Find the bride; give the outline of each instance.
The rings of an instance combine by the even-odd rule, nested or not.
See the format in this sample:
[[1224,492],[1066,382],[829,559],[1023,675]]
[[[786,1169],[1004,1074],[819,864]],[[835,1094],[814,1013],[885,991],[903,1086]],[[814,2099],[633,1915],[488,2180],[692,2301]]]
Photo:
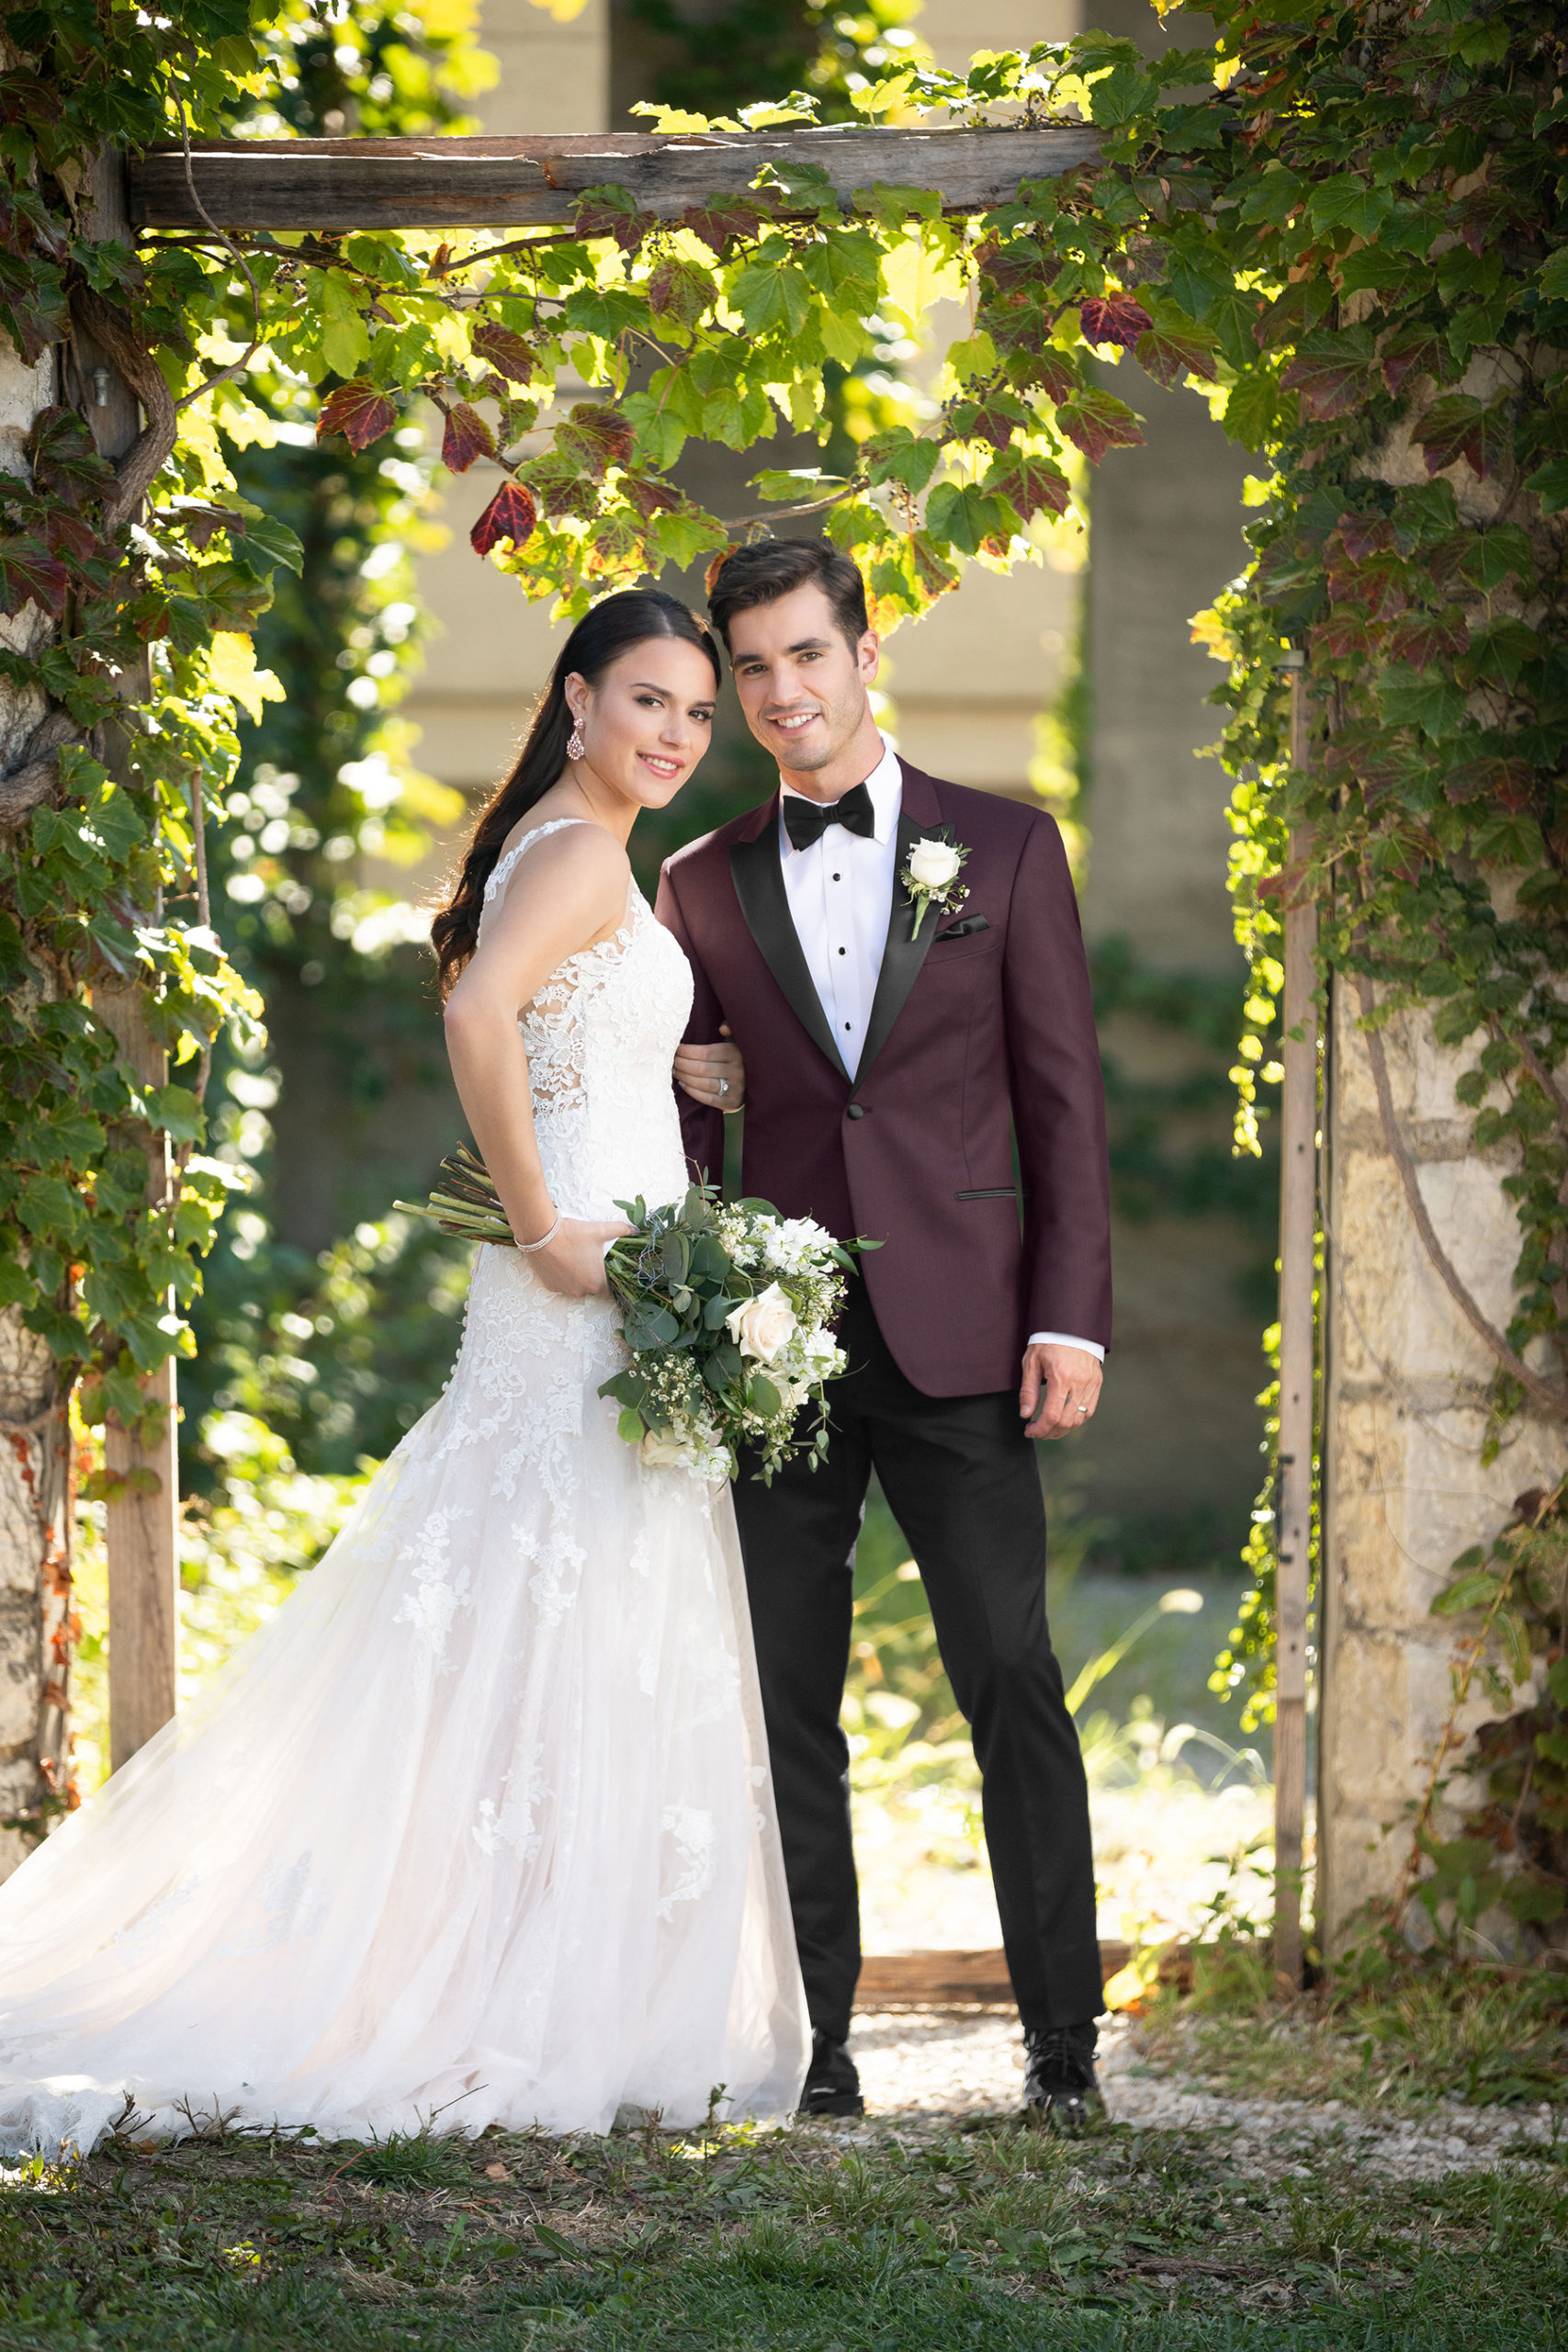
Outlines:
[[514,769],[479,820],[452,896],[433,925],[459,1096],[521,1247],[479,1250],[459,1357],[445,1394],[389,1459],[324,1559],[231,1663],[0,1889],[0,2149],[91,2149],[133,2101],[141,2132],[176,2136],[204,2113],[352,2139],[444,2125],[604,2131],[627,2109],[686,2126],[709,2110],[776,2120],[796,2106],[807,2041],[729,1498],[681,1469],[645,1465],[596,1389],[625,1360],[603,1265],[620,1199],[673,1200],[687,1182],[671,1070],[703,1100],[739,1096],[733,1048],[678,1049],[692,998],[689,967],[633,883],[625,844],[639,809],[668,804],[706,750],[720,668],[708,633],[672,596],[637,590],[607,597],[572,629]]

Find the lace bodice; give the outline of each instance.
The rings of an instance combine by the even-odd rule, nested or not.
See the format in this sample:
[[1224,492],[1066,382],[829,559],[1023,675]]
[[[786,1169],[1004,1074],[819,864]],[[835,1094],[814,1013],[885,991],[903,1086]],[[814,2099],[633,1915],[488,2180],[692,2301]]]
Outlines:
[[[632,882],[622,925],[612,937],[580,950],[558,965],[518,1017],[530,1070],[533,1114],[545,1172],[553,1200],[568,1216],[611,1218],[616,1201],[643,1196],[650,1205],[680,1197],[688,1179],[671,1080],[672,1057],[689,1018],[694,986],[685,956]],[[562,819],[533,829],[500,859],[487,884],[480,925],[502,898],[522,858],[536,842],[581,820]]]

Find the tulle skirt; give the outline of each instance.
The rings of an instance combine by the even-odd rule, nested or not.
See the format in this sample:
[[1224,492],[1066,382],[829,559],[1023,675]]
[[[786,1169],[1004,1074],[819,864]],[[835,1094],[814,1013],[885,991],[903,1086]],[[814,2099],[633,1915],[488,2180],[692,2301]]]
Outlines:
[[796,2102],[807,2045],[729,1497],[679,1469],[645,1467],[595,1389],[621,1361],[609,1303],[554,1298],[513,1251],[481,1250],[462,1352],[447,1392],[387,1463],[329,1554],[242,1652],[0,1889],[0,2148],[91,2148],[132,2102],[144,2132],[176,2135],[214,2109],[245,2127],[313,2127],[326,2138],[485,2126],[604,2131],[626,2109],[689,2125],[722,2085],[720,2113],[779,2119]]

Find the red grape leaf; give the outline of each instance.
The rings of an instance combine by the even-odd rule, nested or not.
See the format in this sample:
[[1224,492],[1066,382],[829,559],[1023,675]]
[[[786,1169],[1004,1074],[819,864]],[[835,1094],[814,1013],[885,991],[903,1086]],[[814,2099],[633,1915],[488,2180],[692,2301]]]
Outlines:
[[1150,314],[1141,303],[1127,294],[1117,294],[1106,299],[1092,298],[1080,304],[1079,320],[1085,341],[1092,345],[1114,345],[1131,350],[1152,325]]
[[648,280],[648,294],[652,310],[657,315],[673,319],[687,329],[694,328],[710,303],[716,298],[716,283],[710,272],[694,262],[671,258],[663,261]]
[[1530,804],[1537,774],[1531,763],[1523,759],[1488,753],[1464,763],[1450,770],[1444,781],[1445,797],[1456,805],[1486,797],[1515,814]]
[[526,543],[536,525],[536,503],[525,486],[513,479],[508,480],[475,523],[470,531],[470,541],[477,553],[483,557],[498,545],[508,541],[519,548]]
[[1446,658],[1457,658],[1469,650],[1469,633],[1461,609],[1451,605],[1438,614],[1414,612],[1406,614],[1394,628],[1385,649],[1386,658],[1408,662],[1421,669],[1436,667]]
[[1436,401],[1411,436],[1423,450],[1428,477],[1463,458],[1476,474],[1483,478],[1495,470],[1502,458],[1512,451],[1513,435],[1505,395],[1485,407],[1473,396],[1453,393]]
[[1057,516],[1065,512],[1071,492],[1067,478],[1049,458],[1020,452],[998,459],[987,473],[984,489],[1000,495],[1010,503],[1024,519],[1042,507]]
[[535,355],[525,335],[488,320],[473,330],[472,349],[513,383],[525,387],[532,381],[535,367]]
[[609,186],[585,191],[576,215],[573,233],[581,238],[612,238],[625,254],[634,254],[657,223],[652,216],[640,213],[634,198],[618,187]]
[[1357,354],[1337,354],[1333,356],[1303,356],[1290,362],[1280,379],[1282,390],[1296,390],[1306,412],[1317,421],[1327,421],[1351,412],[1364,397],[1366,369],[1362,359]]
[[459,401],[446,412],[442,450],[442,461],[453,473],[466,472],[480,457],[494,456],[494,441],[490,426],[470,404]]
[[936,546],[930,534],[922,530],[915,533],[910,543],[913,572],[919,588],[931,601],[957,587],[961,577],[959,571]]
[[635,433],[630,422],[608,405],[583,401],[573,407],[566,423],[556,429],[556,454],[600,480],[612,464],[625,465],[632,453]]
[[334,433],[342,433],[348,441],[351,450],[357,455],[392,428],[398,413],[391,401],[372,384],[358,380],[336,387],[323,402],[318,421],[317,438],[320,442]]
[[743,198],[716,200],[706,206],[690,209],[680,217],[680,225],[695,233],[720,258],[733,239],[754,235],[769,215],[752,200]]
[[1024,409],[1021,402],[1005,394],[992,394],[982,400],[960,402],[950,412],[949,424],[953,438],[963,441],[982,440],[999,451],[1010,445],[1016,426],[1033,424],[1035,421]]
[[1070,399],[1082,388],[1082,380],[1070,357],[1057,347],[1043,342],[1034,349],[1021,346],[1007,355],[1004,370],[1010,381],[1021,390],[1039,390],[1055,404]]
[[97,453],[85,420],[74,411],[59,405],[43,409],[34,420],[28,437],[36,481],[73,509],[85,498],[103,492],[114,481],[113,466]]
[[46,514],[43,526],[50,551],[55,555],[82,564],[92,557],[97,547],[96,532],[86,518],[62,506],[54,505]]
[[1213,380],[1216,371],[1207,345],[1200,335],[1151,325],[1135,342],[1134,356],[1145,370],[1168,389],[1180,382],[1190,373]]
[[1382,345],[1379,361],[1387,390],[1396,395],[1411,375],[1427,375],[1439,379],[1451,375],[1451,355],[1444,338],[1431,326],[1416,324],[1400,329]]
[[20,612],[30,603],[35,603],[57,618],[62,615],[69,584],[67,567],[33,538],[19,537],[0,540],[0,612],[11,616]]
[[651,521],[658,512],[680,508],[683,503],[681,493],[658,478],[648,476],[626,476],[619,484],[621,493],[644,521]]
[[1348,513],[1341,515],[1336,527],[1340,541],[1352,564],[1359,564],[1374,554],[1388,550],[1393,544],[1393,522],[1386,515]]
[[1350,608],[1340,607],[1334,610],[1327,621],[1314,626],[1310,633],[1313,649],[1334,660],[1352,659],[1370,654],[1371,648],[1371,635],[1364,616]]
[[1060,427],[1090,461],[1097,463],[1109,447],[1141,446],[1145,439],[1133,411],[1122,401],[1101,390],[1079,388],[1070,399],[1058,404],[1055,419]]

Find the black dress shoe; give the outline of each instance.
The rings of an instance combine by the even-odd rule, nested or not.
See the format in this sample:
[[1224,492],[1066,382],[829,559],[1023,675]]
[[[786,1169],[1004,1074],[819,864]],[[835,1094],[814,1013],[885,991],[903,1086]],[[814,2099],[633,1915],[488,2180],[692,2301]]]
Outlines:
[[821,2031],[814,2031],[811,2059],[797,2111],[807,2117],[862,2117],[865,2111],[857,2070],[845,2043],[832,2041]]
[[1055,2029],[1038,2029],[1026,2032],[1027,2070],[1024,2095],[1026,2118],[1052,2129],[1074,2134],[1104,2117],[1104,2103],[1097,2082],[1094,2059],[1098,2032],[1092,2022]]

